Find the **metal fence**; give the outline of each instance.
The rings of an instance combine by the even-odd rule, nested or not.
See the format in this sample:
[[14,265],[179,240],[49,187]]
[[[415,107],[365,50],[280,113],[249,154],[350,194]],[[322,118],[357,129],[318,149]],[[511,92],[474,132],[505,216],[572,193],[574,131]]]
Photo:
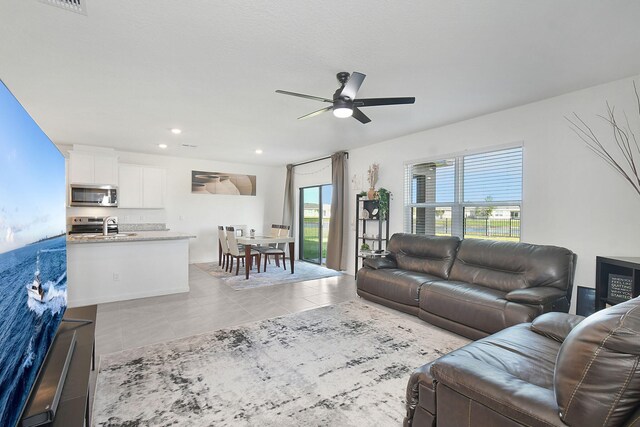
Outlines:
[[[468,217],[464,218],[463,233],[464,237],[493,237],[520,238],[520,218],[507,218],[503,219],[491,218],[472,218]],[[436,219],[435,224],[435,235],[451,235],[451,220],[447,218],[442,219]]]

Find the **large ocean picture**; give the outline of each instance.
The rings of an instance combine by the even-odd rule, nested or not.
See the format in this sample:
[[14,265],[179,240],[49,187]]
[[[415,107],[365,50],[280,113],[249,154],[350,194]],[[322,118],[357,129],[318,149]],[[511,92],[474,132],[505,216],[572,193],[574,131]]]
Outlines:
[[65,187],[65,164],[63,156],[0,80],[0,427],[16,425],[66,308],[66,290]]

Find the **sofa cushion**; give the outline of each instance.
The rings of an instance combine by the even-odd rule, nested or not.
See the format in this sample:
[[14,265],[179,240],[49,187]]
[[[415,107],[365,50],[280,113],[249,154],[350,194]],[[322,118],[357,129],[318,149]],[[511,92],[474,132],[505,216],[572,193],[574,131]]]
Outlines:
[[522,289],[541,286],[554,287],[566,291],[573,280],[574,262],[574,254],[567,249],[561,247],[472,239],[465,239],[460,243],[458,252],[450,272],[449,279],[463,282],[467,282],[507,292],[517,289]]
[[438,413],[440,409],[440,401],[444,398],[440,394],[440,386],[443,385],[500,413],[525,425],[563,425],[558,418],[553,389],[553,376],[555,360],[561,344],[545,337],[530,330],[530,323],[514,326],[469,344],[442,357],[431,363],[430,373],[438,383],[437,393]]
[[420,309],[430,313],[488,333],[492,333],[513,325],[524,322],[529,322],[539,314],[536,308],[510,302],[505,299],[505,293],[499,290],[458,281],[439,281],[428,282],[420,291]]
[[531,326],[531,330],[535,332],[562,343],[566,337],[585,317],[583,316],[557,312],[550,312],[542,315],[533,320]]
[[585,319],[570,332],[564,341],[558,355],[554,381],[556,397],[562,420],[569,425],[590,425],[607,426],[622,425],[631,415],[640,403],[640,297],[597,312]]
[[396,233],[391,238],[387,249],[391,252],[390,257],[394,259],[400,269],[429,274],[437,276],[444,279],[448,278],[450,270],[454,260],[460,239],[457,237],[451,237],[416,235],[403,233]]
[[374,258],[364,258],[363,262],[363,266],[373,269],[382,269],[386,268],[390,269],[393,268],[393,269],[397,268],[397,264],[393,259],[385,257],[378,257]]
[[435,280],[439,280],[439,278],[428,274],[396,269],[376,269],[364,268],[359,270],[357,278],[357,288],[367,293],[392,301],[403,304],[417,307],[418,303],[420,287],[424,283]]

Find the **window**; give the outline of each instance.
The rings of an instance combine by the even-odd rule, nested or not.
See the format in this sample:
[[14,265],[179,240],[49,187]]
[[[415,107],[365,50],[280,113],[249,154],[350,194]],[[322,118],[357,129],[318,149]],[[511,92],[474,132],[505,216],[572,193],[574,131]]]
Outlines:
[[405,165],[405,232],[416,234],[437,235],[452,235],[467,238],[479,238],[516,241],[520,241],[520,215],[522,200],[522,146],[500,150],[459,156],[450,156],[437,160]]
[[326,257],[329,227],[331,212],[332,190],[333,188],[331,184],[300,188],[300,213],[299,217],[300,243],[299,259],[318,264],[326,264]]

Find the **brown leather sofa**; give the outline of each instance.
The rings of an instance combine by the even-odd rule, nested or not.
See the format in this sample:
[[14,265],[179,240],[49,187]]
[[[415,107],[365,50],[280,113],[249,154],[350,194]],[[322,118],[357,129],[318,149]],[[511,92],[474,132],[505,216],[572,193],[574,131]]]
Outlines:
[[456,237],[425,236],[399,233],[392,236],[388,245],[389,255],[381,258],[364,259],[364,267],[357,272],[357,294],[364,298],[415,315],[432,324],[473,339],[481,338],[510,326],[529,321],[548,311],[568,312],[575,268],[575,253],[561,247],[471,239],[460,240]]
[[412,374],[407,389],[407,413],[404,423],[405,427],[464,427],[565,426],[578,427],[613,426],[640,427],[640,297],[595,313],[587,318],[563,313],[548,313],[536,318],[533,322],[510,327],[452,352],[418,369]]

